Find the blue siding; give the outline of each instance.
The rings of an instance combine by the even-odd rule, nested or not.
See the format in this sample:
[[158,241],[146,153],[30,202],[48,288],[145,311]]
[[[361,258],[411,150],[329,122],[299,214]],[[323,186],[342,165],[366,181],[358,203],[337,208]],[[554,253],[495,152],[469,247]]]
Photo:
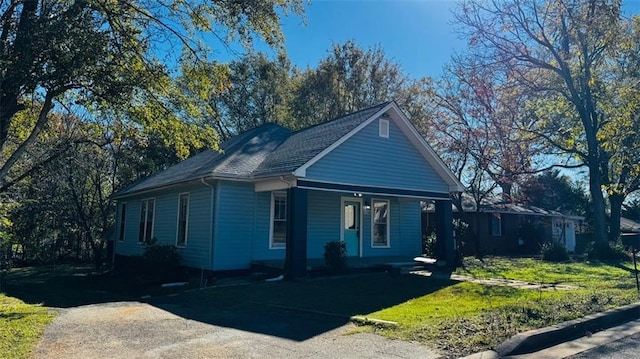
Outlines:
[[[372,225],[371,210],[363,210],[361,234],[362,232],[362,253],[363,257],[384,256],[415,256],[421,254],[420,201],[412,199],[400,199],[393,197],[363,196],[363,208],[365,203],[371,204],[372,198],[390,200],[390,248],[376,248],[371,246],[371,231]],[[343,197],[352,198],[344,194],[320,191],[308,191],[308,233],[307,252],[308,258],[323,258],[324,244],[329,241],[340,240],[342,227],[340,222],[342,209],[341,201]]]
[[214,242],[214,249],[213,270],[220,270],[249,269],[252,258],[254,238],[257,197],[252,183],[221,181],[219,185],[219,211],[215,223],[217,227]]
[[308,224],[307,237],[307,258],[323,258],[324,252],[324,246],[327,242],[334,241],[339,241],[341,237],[341,226],[340,222],[341,216],[341,195],[344,194],[330,192],[316,191],[308,191],[308,209],[307,216]]
[[271,207],[271,192],[261,192],[256,194],[255,223],[255,229],[254,240],[252,248],[253,252],[253,259],[258,260],[274,260],[279,259],[284,260],[286,252],[284,248],[269,249]]
[[389,138],[383,138],[379,136],[378,120],[375,120],[307,169],[305,179],[348,184],[409,189],[447,193],[449,189],[446,183],[408,139],[394,122],[390,120]]
[[[116,241],[116,253],[124,255],[141,255],[144,251],[144,245],[138,242],[138,235],[141,203],[142,199],[155,198],[155,208],[153,236],[157,239],[157,244],[176,245],[178,199],[180,193],[189,193],[189,209],[187,243],[186,248],[178,248],[184,265],[197,268],[209,268],[208,263],[211,239],[211,188],[201,185],[194,186],[176,186],[169,189],[123,199],[118,203],[127,202],[127,210],[125,224],[125,241]],[[116,220],[116,228],[119,228],[120,216]]]

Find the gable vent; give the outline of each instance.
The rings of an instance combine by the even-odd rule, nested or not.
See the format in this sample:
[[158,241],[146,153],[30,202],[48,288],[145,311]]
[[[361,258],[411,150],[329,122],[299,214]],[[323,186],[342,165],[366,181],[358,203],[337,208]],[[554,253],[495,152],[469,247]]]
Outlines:
[[384,138],[388,138],[389,136],[389,120],[385,119],[379,119],[379,136]]

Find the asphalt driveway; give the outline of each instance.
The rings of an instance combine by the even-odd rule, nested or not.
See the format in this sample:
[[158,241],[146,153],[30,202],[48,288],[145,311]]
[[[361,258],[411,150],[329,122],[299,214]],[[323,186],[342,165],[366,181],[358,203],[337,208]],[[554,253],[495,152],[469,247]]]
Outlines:
[[36,349],[35,358],[49,359],[100,358],[416,358],[437,358],[437,354],[423,345],[384,338],[370,333],[349,334],[352,325],[343,323],[341,319],[309,313],[294,312],[271,308],[244,311],[242,307],[230,308],[217,308],[206,303],[183,303],[177,298],[152,303],[128,302],[107,303],[60,309],[60,314],[47,328],[43,337]]

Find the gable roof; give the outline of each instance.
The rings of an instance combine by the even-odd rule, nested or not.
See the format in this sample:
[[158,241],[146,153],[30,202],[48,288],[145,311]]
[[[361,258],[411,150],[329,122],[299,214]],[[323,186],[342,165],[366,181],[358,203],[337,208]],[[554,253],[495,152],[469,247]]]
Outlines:
[[395,103],[387,102],[359,111],[295,132],[273,123],[263,125],[234,137],[221,145],[221,152],[208,150],[187,159],[156,174],[141,180],[115,193],[111,198],[117,198],[158,188],[196,180],[207,177],[249,180],[279,175],[293,174],[299,177],[304,177],[307,168],[381,115],[387,113],[399,126],[424,157],[447,183],[452,191],[462,191],[462,186],[452,173],[410,123]]

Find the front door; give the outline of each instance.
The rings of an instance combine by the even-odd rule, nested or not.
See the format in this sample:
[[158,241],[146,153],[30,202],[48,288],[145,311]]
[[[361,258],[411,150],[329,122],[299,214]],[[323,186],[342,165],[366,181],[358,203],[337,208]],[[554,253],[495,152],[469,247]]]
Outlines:
[[343,219],[343,225],[342,229],[343,233],[343,240],[345,243],[347,255],[352,257],[360,255],[361,225],[361,203],[357,201],[344,200],[343,205],[343,211],[342,215]]

